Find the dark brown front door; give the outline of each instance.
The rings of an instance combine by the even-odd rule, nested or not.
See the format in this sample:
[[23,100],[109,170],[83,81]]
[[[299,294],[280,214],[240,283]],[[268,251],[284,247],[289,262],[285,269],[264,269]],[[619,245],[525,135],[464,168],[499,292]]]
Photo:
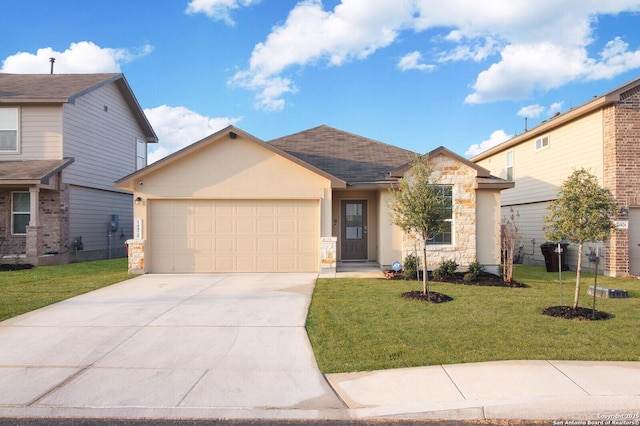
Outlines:
[[366,260],[368,256],[367,253],[367,202],[364,200],[351,201],[343,200],[341,204],[342,225],[341,234],[341,260]]

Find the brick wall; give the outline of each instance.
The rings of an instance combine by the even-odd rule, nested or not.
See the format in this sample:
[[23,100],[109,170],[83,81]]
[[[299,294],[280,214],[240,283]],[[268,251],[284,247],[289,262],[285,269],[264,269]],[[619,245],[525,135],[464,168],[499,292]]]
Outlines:
[[69,247],[69,192],[66,183],[60,191],[52,190],[41,190],[39,195],[40,209],[40,220],[42,228],[42,250],[39,254],[56,253],[60,253],[68,251]]
[[[640,151],[640,86],[622,94],[618,103],[605,109],[603,114],[604,160],[604,187],[610,189],[616,199],[619,209],[631,206],[640,206]],[[618,229],[613,232],[610,241],[606,244],[604,269],[609,271],[609,275],[618,276],[629,274],[629,237],[627,229]],[[627,220],[627,216],[621,215],[617,220]]]
[[11,256],[19,254],[24,254],[26,251],[26,237],[23,235],[11,235],[11,191],[0,191],[0,256]]

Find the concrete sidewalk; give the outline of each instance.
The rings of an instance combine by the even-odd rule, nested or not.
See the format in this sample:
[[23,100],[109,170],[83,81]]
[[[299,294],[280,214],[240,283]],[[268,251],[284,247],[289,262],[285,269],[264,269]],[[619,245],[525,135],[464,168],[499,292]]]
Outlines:
[[640,425],[640,362],[517,361],[494,362],[437,366],[357,373],[331,374],[327,377],[332,386],[349,407],[351,415],[355,418],[389,417],[407,419],[467,419],[589,420],[593,421],[626,420]]

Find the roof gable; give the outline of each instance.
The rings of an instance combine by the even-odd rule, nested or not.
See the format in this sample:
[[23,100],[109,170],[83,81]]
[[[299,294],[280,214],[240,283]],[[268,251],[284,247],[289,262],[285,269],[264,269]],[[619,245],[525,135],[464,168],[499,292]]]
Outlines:
[[[514,183],[491,175],[488,170],[472,162],[450,150],[442,146],[436,148],[423,156],[427,158],[434,157],[440,155],[445,156],[476,171],[476,188],[481,189],[507,189],[513,187]],[[390,177],[397,178],[402,178],[412,165],[408,163],[389,172]]]
[[268,144],[278,148],[342,180],[350,183],[377,182],[387,179],[389,171],[409,162],[416,154],[407,150],[323,125],[318,127],[269,141]]
[[125,189],[133,190],[135,186],[135,182],[140,180],[144,177],[188,156],[194,155],[203,149],[225,138],[235,139],[239,137],[245,140],[258,145],[321,176],[330,180],[333,187],[345,187],[346,183],[338,178],[279,149],[234,126],[229,126],[190,145],[156,162],[121,179],[116,182],[117,187]]
[[26,104],[42,104],[51,103],[56,104],[73,103],[75,99],[109,84],[114,83],[121,92],[126,102],[145,134],[147,142],[157,142],[158,138],[145,115],[123,74],[119,73],[91,74],[12,74],[0,73],[0,104],[11,104],[15,105]]
[[[490,177],[490,171],[472,162],[450,150],[442,146],[441,146],[424,155],[424,157],[434,157],[438,155],[443,155],[463,164],[470,168],[475,169],[478,177]],[[398,178],[403,177],[405,173],[411,166],[409,162],[389,172],[389,176]]]

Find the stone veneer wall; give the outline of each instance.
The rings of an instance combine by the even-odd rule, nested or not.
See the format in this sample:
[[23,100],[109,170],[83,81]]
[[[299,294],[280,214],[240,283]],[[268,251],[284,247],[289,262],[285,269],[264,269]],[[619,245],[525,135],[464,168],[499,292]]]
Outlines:
[[321,237],[321,270],[331,269],[336,270],[337,248],[337,237]]
[[[640,86],[622,94],[618,103],[605,109],[603,114],[604,160],[604,187],[610,189],[615,197],[619,208],[627,208],[631,206],[640,206]],[[629,273],[629,234],[628,229],[617,229],[612,232],[611,239],[605,245],[604,270],[613,276],[621,276]],[[629,220],[624,216],[619,216],[617,220]]]
[[[460,270],[466,270],[471,263],[476,260],[476,195],[475,189],[476,177],[476,171],[469,167],[444,155],[440,155],[430,159],[434,172],[432,176],[439,185],[453,185],[453,204],[452,245],[431,245],[427,247],[427,266],[429,270],[435,269],[445,260],[453,260],[458,264]],[[418,258],[422,260],[422,242],[405,233],[403,237],[403,258],[410,254],[416,254]]]
[[128,258],[128,274],[145,274],[145,262],[144,258],[145,254],[145,240],[137,239],[131,239],[126,241],[127,254]]

